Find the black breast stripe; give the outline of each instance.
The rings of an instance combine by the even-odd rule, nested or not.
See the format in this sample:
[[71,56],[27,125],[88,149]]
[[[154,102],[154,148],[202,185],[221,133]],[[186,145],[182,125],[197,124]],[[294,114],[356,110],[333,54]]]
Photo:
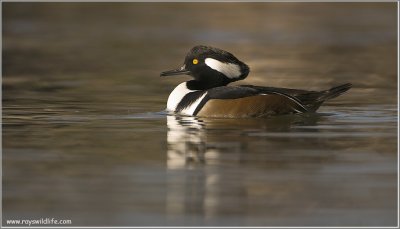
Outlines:
[[178,104],[175,110],[177,112],[179,112],[190,106],[192,104],[205,93],[207,92],[205,91],[193,91],[195,92],[191,92],[185,95],[182,99]]
[[195,117],[198,113],[203,107],[209,99],[210,99],[208,95],[206,95],[196,108],[193,114]]

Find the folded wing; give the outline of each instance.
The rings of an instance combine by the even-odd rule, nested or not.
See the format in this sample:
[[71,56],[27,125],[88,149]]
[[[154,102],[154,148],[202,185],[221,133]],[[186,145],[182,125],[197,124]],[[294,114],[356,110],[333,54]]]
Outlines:
[[300,100],[293,96],[281,91],[264,89],[260,90],[256,88],[248,87],[238,86],[236,87],[219,87],[211,89],[207,92],[207,94],[199,105],[194,113],[196,115],[206,117],[260,117],[273,115],[297,113],[304,113],[309,111],[306,106],[303,105]]

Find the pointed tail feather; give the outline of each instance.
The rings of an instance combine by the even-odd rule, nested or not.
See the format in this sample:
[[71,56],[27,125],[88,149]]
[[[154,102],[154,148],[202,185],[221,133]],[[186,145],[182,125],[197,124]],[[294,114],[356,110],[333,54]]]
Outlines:
[[337,86],[325,91],[324,92],[320,97],[318,97],[317,101],[320,102],[324,102],[324,101],[332,99],[340,95],[349,90],[352,86],[351,82],[346,84],[342,84],[344,85]]

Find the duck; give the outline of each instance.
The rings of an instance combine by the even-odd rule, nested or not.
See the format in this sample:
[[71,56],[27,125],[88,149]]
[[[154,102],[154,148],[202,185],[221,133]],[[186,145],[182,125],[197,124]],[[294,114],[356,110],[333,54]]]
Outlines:
[[218,48],[202,45],[197,45],[188,52],[181,67],[171,70],[160,72],[161,77],[181,75],[188,75],[193,78],[188,81],[180,83],[171,93],[168,97],[166,111],[170,113],[188,116],[208,117],[217,118],[236,118],[263,117],[292,114],[315,113],[320,106],[326,101],[333,99],[349,90],[353,85],[350,83],[345,83],[331,88],[327,90],[317,91],[263,86],[247,85],[228,86],[230,83],[244,79],[249,75],[250,69],[248,65],[238,59],[231,53]]

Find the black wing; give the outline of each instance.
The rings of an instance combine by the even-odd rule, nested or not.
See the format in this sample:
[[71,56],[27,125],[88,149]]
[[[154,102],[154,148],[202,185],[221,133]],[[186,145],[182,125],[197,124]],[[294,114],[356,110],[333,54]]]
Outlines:
[[237,99],[252,96],[267,94],[272,94],[281,96],[286,98],[292,101],[297,105],[295,109],[301,113],[309,112],[308,108],[302,104],[300,100],[293,96],[281,91],[273,90],[268,90],[267,88],[263,88],[263,90],[260,90],[255,87],[241,86],[221,86],[223,87],[218,87],[207,90],[207,94],[195,111],[194,114],[195,115],[198,113],[208,100],[215,99]]
[[296,99],[304,106],[310,111],[315,111],[324,101],[332,99],[342,94],[351,88],[352,84],[348,83],[346,84],[340,85],[332,88],[328,90],[318,91],[312,91],[296,89],[282,88],[271,87],[267,87],[248,85],[241,85],[240,87],[252,89],[257,91],[260,93],[282,93],[283,95],[287,95],[292,97]]

